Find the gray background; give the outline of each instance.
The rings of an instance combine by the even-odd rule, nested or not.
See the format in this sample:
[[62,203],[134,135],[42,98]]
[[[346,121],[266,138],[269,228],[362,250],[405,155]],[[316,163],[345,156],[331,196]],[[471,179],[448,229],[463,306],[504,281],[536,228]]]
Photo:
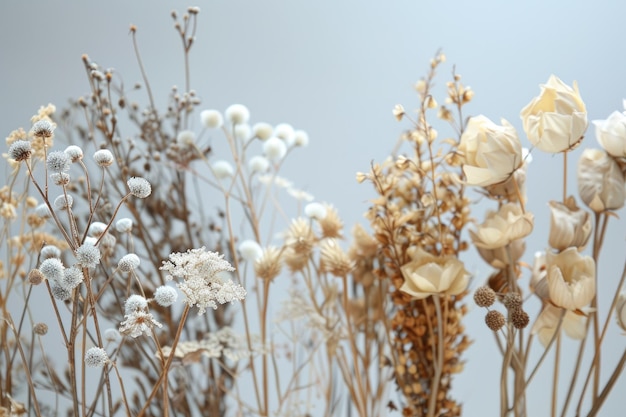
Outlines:
[[[192,84],[208,108],[223,109],[231,103],[244,103],[250,108],[253,122],[289,123],[310,133],[310,146],[291,155],[282,173],[320,200],[335,203],[349,228],[359,220],[373,194],[370,185],[355,183],[355,171],[366,171],[372,160],[381,161],[390,151],[404,126],[393,119],[391,109],[400,102],[410,111],[419,105],[412,85],[428,70],[428,60],[441,47],[449,59],[438,78],[440,87],[445,85],[454,62],[464,81],[475,89],[475,99],[465,112],[484,114],[496,122],[502,116],[514,124],[527,147],[518,113],[537,93],[552,72],[569,84],[577,79],[591,120],[606,118],[613,110],[620,110],[626,89],[623,79],[626,63],[623,45],[626,5],[619,1],[515,2],[499,1],[449,2],[403,1],[372,2],[318,0],[314,2],[288,1],[216,1],[196,3],[201,9],[197,43],[192,52]],[[5,135],[19,126],[29,127],[29,119],[39,106],[53,101],[60,109],[68,98],[87,93],[87,83],[80,57],[84,52],[105,67],[112,67],[121,72],[128,85],[140,80],[128,30],[130,22],[136,24],[143,57],[155,93],[162,105],[172,84],[184,85],[181,43],[171,26],[170,9],[185,10],[187,3],[156,1],[4,1],[0,4],[0,130]],[[465,323],[476,341],[467,354],[467,368],[455,381],[455,394],[465,405],[465,416],[496,415],[498,407],[499,356],[482,321],[483,311],[473,308]],[[525,261],[532,262],[532,253],[547,246],[547,200],[561,198],[561,158],[535,152],[529,172],[529,209],[536,214],[536,228],[529,241]],[[612,292],[624,261],[624,221],[611,228],[604,258],[609,262],[600,269],[600,282],[608,281]],[[551,374],[549,364],[534,382],[530,396],[531,415],[547,415]],[[626,380],[622,377],[601,415],[619,415]],[[624,350],[625,341],[612,322],[605,364]],[[474,287],[490,272],[472,253],[467,257],[468,269],[475,274]],[[592,128],[582,146],[597,147]],[[571,158],[570,169],[572,175],[579,151]],[[570,175],[570,192],[574,192],[575,176]],[[562,367],[566,371],[570,368],[565,358]]]

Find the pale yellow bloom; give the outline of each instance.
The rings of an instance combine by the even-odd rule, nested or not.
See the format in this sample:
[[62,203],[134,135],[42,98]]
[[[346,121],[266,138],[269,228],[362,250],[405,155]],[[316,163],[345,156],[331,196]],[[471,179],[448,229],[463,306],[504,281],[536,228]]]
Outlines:
[[502,182],[509,178],[517,168],[523,164],[521,145],[514,127],[502,118],[502,126],[497,125],[485,116],[481,115],[471,118],[460,140],[459,151],[464,155],[465,161],[463,167],[467,183],[471,185],[486,186]]
[[615,110],[606,120],[594,120],[593,123],[596,127],[596,137],[599,143],[607,153],[615,157],[626,158],[626,114]]
[[521,209],[518,204],[510,203],[504,205],[496,212],[488,211],[486,220],[474,230],[469,231],[471,237],[474,244],[478,247],[489,249],[501,248],[518,239],[524,238],[532,232],[534,221],[532,213],[522,213]]
[[404,282],[400,290],[410,295],[415,299],[423,299],[436,294],[458,295],[467,289],[470,274],[465,270],[463,263],[456,258],[451,256],[444,256],[436,257],[426,252],[420,248],[412,248],[408,250],[412,260],[401,267],[401,271],[404,278]]
[[607,210],[615,210],[622,207],[626,198],[626,193],[624,181],[624,176],[617,162],[604,151],[597,149],[585,149],[580,158],[578,166],[578,189],[580,197],[584,203],[597,213]]
[[[500,269],[506,268],[509,263],[515,263],[520,260],[525,251],[526,245],[524,239],[518,239],[511,242],[508,248],[504,246],[493,249],[482,248],[477,246],[478,251],[483,260],[495,268]],[[511,258],[509,260],[509,252]]]
[[550,300],[554,305],[570,310],[577,310],[581,309],[589,304],[595,295],[595,263],[592,257],[586,256],[582,256],[575,247],[571,247],[557,254],[550,252],[546,253],[547,280]]
[[549,243],[552,248],[562,251],[570,247],[576,247],[579,251],[583,250],[587,243],[591,234],[592,228],[591,218],[588,212],[579,208],[574,199],[571,195],[564,203],[550,200],[549,205],[551,213]]
[[566,151],[572,148],[582,139],[588,125],[586,108],[579,93],[577,83],[573,82],[573,88],[562,82],[558,77],[551,75],[547,83],[541,86],[541,92],[539,96],[534,98],[521,112],[523,127],[531,143],[542,151],[556,153]]

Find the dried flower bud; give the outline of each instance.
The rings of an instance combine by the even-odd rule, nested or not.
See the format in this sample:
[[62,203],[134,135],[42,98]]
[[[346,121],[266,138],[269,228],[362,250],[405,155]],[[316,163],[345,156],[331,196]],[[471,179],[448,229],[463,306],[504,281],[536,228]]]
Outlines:
[[296,130],[294,134],[294,146],[302,147],[306,147],[307,146],[309,142],[309,138],[308,133],[302,130]]
[[520,308],[517,308],[510,310],[510,314],[511,322],[515,328],[520,329],[524,328],[528,326],[530,320],[529,316],[525,311]]
[[520,309],[522,305],[523,301],[523,300],[520,294],[515,292],[508,292],[503,296],[502,301],[502,302],[507,309],[510,310]]
[[494,290],[487,286],[482,286],[477,289],[474,294],[474,300],[476,304],[480,307],[488,307],[494,304],[496,298],[496,294]]
[[38,269],[44,276],[47,280],[51,281],[60,282],[64,275],[64,271],[65,267],[59,259],[55,258],[44,259],[40,265]]
[[250,115],[248,108],[246,106],[239,104],[233,104],[226,109],[225,114],[226,120],[228,120],[231,124],[235,125],[236,124],[247,123],[249,119]]
[[44,274],[39,270],[37,269],[33,269],[29,272],[28,277],[29,283],[32,285],[38,285],[42,283],[45,278]]
[[530,234],[533,228],[534,220],[532,213],[528,212],[523,213],[519,205],[513,203],[509,203],[501,206],[497,212],[487,211],[487,217],[483,223],[478,226],[476,230],[469,231],[472,240],[476,246],[488,249],[496,249],[507,245],[515,240],[520,239]]
[[252,130],[249,124],[245,123],[241,124],[239,124],[235,125],[233,130],[235,138],[244,142],[251,138],[251,134]]
[[496,310],[490,310],[485,317],[485,321],[487,325],[491,330],[496,331],[500,330],[504,326],[506,322],[504,315],[500,312]]
[[64,152],[67,154],[71,161],[73,163],[83,159],[84,153],[83,155],[83,151],[79,146],[73,145],[71,145],[66,148]]
[[292,145],[294,141],[295,132],[293,127],[287,123],[280,123],[275,126],[273,135],[278,138],[283,140],[288,147]]
[[248,166],[249,170],[253,173],[261,173],[266,172],[269,168],[270,164],[267,158],[259,155],[254,155],[248,162]]
[[41,258],[45,259],[52,258],[60,258],[61,256],[61,250],[57,247],[53,245],[47,245],[42,248],[40,252]]
[[85,365],[89,367],[99,368],[105,365],[109,360],[108,356],[105,350],[99,347],[92,347],[85,352]]
[[181,145],[181,147],[188,147],[194,144],[196,139],[195,134],[193,131],[187,130],[182,130],[177,134],[176,141],[177,144]]
[[571,247],[557,254],[550,252],[546,253],[547,280],[550,300],[556,306],[571,310],[576,310],[581,309],[589,304],[594,297],[596,292],[595,281],[595,261],[589,256],[582,256],[575,247]]
[[95,267],[96,265],[100,263],[101,253],[97,246],[94,246],[93,244],[85,242],[80,247],[76,249],[76,253],[75,253],[77,261],[85,268]]
[[326,207],[320,203],[313,202],[306,205],[304,209],[305,214],[311,219],[322,220],[326,217],[327,213]]
[[43,219],[46,219],[52,217],[50,209],[47,204],[44,203],[39,205],[35,208],[35,214],[39,217]]
[[69,300],[71,298],[72,292],[72,291],[54,282],[50,282],[50,289],[53,297],[58,300],[63,301]]
[[577,206],[574,198],[571,196],[566,199],[565,204],[555,201],[550,201],[549,204],[551,215],[549,241],[550,246],[555,249],[561,251],[573,246],[582,251],[586,245],[592,232],[592,222],[588,212],[582,210]]
[[399,290],[409,295],[414,299],[423,299],[435,294],[459,295],[466,290],[469,279],[469,274],[465,269],[464,264],[456,258],[451,256],[434,256],[418,247],[409,248],[410,259],[412,260],[401,266],[401,270],[404,281]]
[[10,145],[8,152],[9,157],[14,160],[18,162],[26,160],[30,158],[32,153],[31,142],[24,140],[17,140]]
[[69,195],[61,195],[55,198],[54,202],[53,203],[54,207],[59,210],[63,210],[71,208],[73,204],[73,198],[72,196],[68,194]]
[[396,119],[396,120],[401,121],[405,114],[405,110],[403,106],[399,104],[396,104],[393,109],[393,114]]
[[626,158],[626,113],[615,111],[605,120],[594,120],[593,123],[596,127],[596,138],[604,150],[609,154],[618,158]]
[[52,137],[56,125],[45,119],[43,119],[34,123],[31,129],[33,135],[38,138],[48,138]]
[[326,215],[321,219],[318,218],[318,223],[320,226],[323,238],[342,238],[343,223],[340,218],[337,212],[336,208],[328,204],[324,204]]
[[135,253],[131,253],[123,256],[118,262],[118,267],[121,271],[125,272],[129,272],[139,267],[140,263],[140,259]]
[[144,198],[148,197],[151,193],[151,186],[149,182],[145,179],[141,177],[132,177],[126,182],[132,195],[138,198]]
[[102,167],[106,167],[110,166],[114,163],[114,159],[113,155],[109,150],[105,149],[100,149],[94,153],[93,157],[98,166]]
[[262,257],[263,253],[263,249],[261,247],[256,241],[247,239],[243,241],[239,244],[238,249],[240,254],[243,259],[249,262],[253,262]]
[[147,301],[144,297],[139,295],[134,294],[129,296],[125,302],[124,306],[125,310],[125,315],[130,314],[138,310],[142,310],[146,309],[148,305]]
[[605,152],[598,149],[585,149],[580,158],[578,166],[578,189],[580,197],[587,206],[597,213],[607,210],[615,210],[622,207],[626,198],[626,192],[624,182],[624,176],[619,167],[616,161]]
[[337,277],[346,277],[351,271],[353,267],[353,264],[345,252],[341,248],[334,239],[325,239],[321,245],[321,264],[322,270],[328,272]]
[[524,239],[518,239],[511,242],[509,245],[493,249],[488,249],[476,246],[476,248],[483,260],[495,268],[504,270],[511,261],[514,265],[519,261],[525,252],[526,246]]
[[38,335],[42,336],[48,333],[48,328],[47,324],[43,323],[40,322],[40,323],[35,324],[33,328],[33,332]]
[[69,184],[71,179],[69,174],[62,172],[60,173],[51,173],[50,177],[53,183],[58,186],[65,186]]
[[176,289],[170,286],[159,286],[155,291],[153,297],[156,302],[163,307],[167,307],[171,305],[176,301],[178,297],[178,293]]
[[217,110],[203,110],[200,115],[202,123],[204,127],[214,129],[222,127],[223,123],[223,117],[221,113]]
[[71,160],[69,156],[65,152],[61,151],[53,151],[48,154],[47,159],[47,169],[55,173],[60,173],[69,171],[71,167]]
[[269,246],[263,251],[262,256],[255,261],[254,269],[257,276],[261,279],[271,281],[280,274],[281,268],[281,252],[277,248]]
[[263,151],[266,157],[270,160],[276,162],[280,161],[287,153],[287,147],[284,141],[276,137],[272,137],[263,142]]
[[259,122],[261,123],[257,123],[252,127],[252,131],[255,137],[262,140],[265,140],[271,137],[274,131],[273,127],[269,124],[264,122]]
[[128,218],[121,218],[116,222],[115,227],[117,232],[122,233],[129,233],[132,231],[133,223],[132,219]]
[[214,162],[211,166],[214,176],[219,180],[230,178],[234,176],[234,170],[232,166],[228,161],[223,160],[219,160]]

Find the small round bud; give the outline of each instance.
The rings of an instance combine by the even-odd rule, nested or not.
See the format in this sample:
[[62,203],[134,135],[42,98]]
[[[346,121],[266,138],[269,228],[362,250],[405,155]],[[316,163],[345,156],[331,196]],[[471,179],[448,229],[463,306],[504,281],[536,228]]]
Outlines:
[[101,253],[98,247],[90,243],[84,242],[76,251],[76,258],[79,263],[84,267],[88,268],[93,267],[100,263]]
[[123,256],[118,262],[118,267],[121,271],[125,272],[129,272],[139,267],[140,263],[140,259],[135,253],[131,253]]
[[133,294],[126,300],[125,305],[125,314],[127,315],[132,313],[138,310],[142,310],[146,309],[148,305],[147,301],[144,297],[139,295]]
[[263,150],[266,157],[270,160],[275,162],[280,160],[286,155],[287,151],[287,147],[284,141],[276,137],[272,137],[263,142]]
[[477,289],[474,294],[474,300],[476,304],[480,307],[488,307],[494,304],[496,298],[496,294],[494,290],[487,286],[482,286]]
[[239,124],[234,127],[234,134],[236,138],[242,141],[247,141],[251,136],[251,128],[249,124],[245,123],[241,124]]
[[61,250],[57,247],[53,245],[46,245],[41,249],[40,254],[43,259],[54,258],[60,258],[61,256]]
[[50,175],[50,177],[53,183],[58,186],[65,186],[69,184],[71,179],[70,175],[66,173],[54,173]]
[[85,352],[85,365],[89,367],[99,368],[105,365],[109,360],[108,356],[105,350],[99,347],[92,347]]
[[253,173],[262,173],[268,170],[270,165],[268,159],[263,156],[255,155],[249,160],[248,165],[249,170]]
[[47,324],[43,323],[40,322],[40,323],[35,324],[33,328],[33,332],[38,335],[42,336],[48,333],[48,328]]
[[93,157],[98,166],[102,167],[106,167],[110,166],[114,163],[114,159],[113,155],[109,150],[105,149],[100,149],[94,153]]
[[294,141],[294,145],[297,146],[302,147],[306,147],[309,142],[309,138],[308,133],[302,130],[296,130],[295,132]]
[[156,290],[153,297],[156,302],[163,307],[167,307],[173,304],[177,300],[178,296],[176,289],[170,286],[159,286]]
[[249,262],[253,262],[260,258],[263,254],[263,251],[260,245],[255,241],[247,239],[243,241],[239,244],[238,249],[240,254],[243,259]]
[[98,238],[99,237],[104,233],[107,227],[106,223],[100,222],[95,222],[91,223],[88,229],[88,235]]
[[528,326],[530,320],[529,316],[525,311],[520,308],[517,308],[510,310],[510,315],[511,321],[514,327],[518,329],[524,328]]
[[506,322],[504,315],[500,312],[496,310],[490,310],[485,317],[485,321],[487,325],[491,330],[496,331],[500,330],[504,326]]
[[45,278],[45,277],[41,271],[37,269],[33,269],[29,272],[28,277],[29,283],[32,285],[38,285],[42,283]]
[[47,164],[48,170],[56,173],[60,173],[69,171],[71,167],[71,160],[65,152],[61,151],[53,151],[48,154],[47,159]]
[[30,158],[32,153],[31,142],[24,140],[17,140],[10,145],[8,153],[9,157],[14,160],[19,162],[26,160]]
[[193,131],[187,130],[183,130],[178,133],[176,140],[177,143],[184,146],[185,147],[187,147],[194,144],[195,142],[195,134]]
[[234,176],[234,170],[232,166],[228,161],[222,160],[218,160],[213,163],[211,167],[216,178],[219,179],[225,179]]
[[33,124],[31,131],[34,136],[38,138],[48,138],[52,137],[56,125],[47,120],[43,119]]
[[56,282],[60,282],[64,275],[64,271],[65,267],[59,259],[55,258],[45,259],[39,266],[39,270],[44,276],[47,280]]
[[54,207],[59,210],[64,210],[72,207],[73,203],[73,198],[72,196],[68,194],[69,195],[61,195],[56,198],[55,199],[53,203]]
[[52,294],[54,298],[61,301],[65,301],[70,299],[72,294],[71,290],[70,290],[56,283],[52,282],[50,284],[50,289]]
[[132,195],[138,198],[144,198],[148,197],[151,193],[151,186],[149,182],[145,179],[141,177],[132,177],[126,182]]
[[63,280],[59,284],[66,288],[66,289],[71,290],[75,288],[83,282],[84,278],[82,270],[75,266],[70,267],[66,269],[65,268]]
[[225,114],[226,119],[232,124],[234,125],[238,124],[247,123],[249,119],[250,115],[248,108],[246,106],[239,104],[233,104],[226,109]]
[[103,337],[104,335],[104,340],[110,343],[117,343],[121,340],[121,336],[118,330],[114,328],[109,328],[104,331]]
[[326,217],[327,213],[326,207],[318,202],[313,202],[306,205],[304,209],[305,214],[310,218],[318,220],[322,220]]
[[35,214],[39,217],[43,219],[46,219],[52,217],[50,209],[47,204],[39,204],[35,209]]
[[121,218],[116,222],[115,227],[116,231],[120,233],[129,233],[132,231],[133,223],[132,219],[128,218]]
[[520,294],[512,292],[509,292],[504,295],[502,301],[504,305],[507,309],[512,310],[521,308],[523,300]]
[[200,115],[201,121],[204,127],[213,129],[222,127],[223,123],[223,117],[221,113],[217,110],[203,110]]
[[275,136],[283,140],[289,147],[293,144],[295,137],[295,133],[294,128],[289,124],[285,123],[281,123],[276,125],[274,129],[274,136]]
[[265,140],[271,137],[273,133],[273,127],[269,124],[264,122],[260,122],[255,124],[252,129],[254,136],[262,140]]
[[83,159],[84,153],[83,155],[83,150],[78,146],[74,145],[70,145],[63,151],[67,154],[71,161],[73,163]]

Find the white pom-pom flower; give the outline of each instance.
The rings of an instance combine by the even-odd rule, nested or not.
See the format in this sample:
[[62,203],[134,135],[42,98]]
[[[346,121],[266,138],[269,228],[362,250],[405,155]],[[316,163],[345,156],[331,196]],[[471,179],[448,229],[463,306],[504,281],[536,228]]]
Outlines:
[[176,139],[177,143],[186,147],[187,147],[195,143],[195,133],[192,131],[188,130],[184,130],[179,132]]
[[297,130],[295,131],[294,142],[294,146],[305,147],[307,146],[309,142],[309,138],[308,133],[302,130]]
[[251,128],[249,124],[245,123],[241,124],[239,124],[234,127],[234,134],[236,138],[244,142],[248,140],[251,136]]
[[97,238],[101,236],[105,231],[107,227],[108,226],[104,223],[100,222],[94,222],[89,226],[88,231],[89,235]]
[[39,204],[35,209],[35,213],[37,216],[41,218],[46,219],[51,217],[51,212],[49,207],[45,204]]
[[114,163],[114,159],[113,155],[109,150],[105,149],[101,149],[101,150],[96,151],[93,156],[94,161],[96,162],[98,166],[102,167],[106,167],[110,166]]
[[64,272],[65,268],[60,259],[56,258],[48,258],[43,261],[40,265],[39,270],[44,276],[47,280],[56,282],[60,282],[64,276]]
[[269,124],[264,122],[260,122],[255,124],[252,129],[254,136],[262,140],[265,140],[271,137],[273,133],[273,127]]
[[61,151],[53,151],[48,154],[47,159],[47,166],[48,170],[57,173],[66,172],[70,170],[71,164],[71,160],[69,156],[65,152]]
[[200,115],[201,121],[204,127],[209,128],[213,128],[213,129],[222,127],[223,123],[223,117],[221,113],[217,110],[203,110]]
[[135,294],[129,296],[124,305],[125,311],[125,315],[130,314],[138,310],[143,310],[147,308],[148,304],[146,299],[142,296]]
[[287,147],[284,141],[276,137],[272,137],[263,142],[263,150],[265,154],[268,159],[274,162],[280,161],[287,153]]
[[132,231],[133,223],[132,219],[128,218],[121,218],[116,222],[115,227],[116,231],[120,233],[129,233]]
[[60,210],[71,208],[73,204],[73,197],[70,195],[61,195],[56,198],[55,199],[53,203],[55,207],[56,208]]
[[269,168],[270,164],[267,158],[263,156],[259,155],[255,155],[249,160],[248,165],[249,170],[253,173],[261,173],[266,172]]
[[276,125],[274,131],[274,136],[275,136],[285,141],[286,145],[289,147],[294,143],[295,137],[295,133],[294,128],[289,124],[285,123],[281,123]]
[[151,193],[151,186],[149,182],[145,178],[139,177],[132,177],[126,182],[132,195],[138,198],[144,198],[148,197]]
[[99,347],[92,347],[85,352],[85,365],[89,367],[99,368],[105,365],[109,360],[108,356],[105,350]]
[[159,286],[155,291],[154,295],[154,299],[160,306],[167,307],[171,305],[176,301],[178,297],[178,293],[176,289],[170,286]]
[[304,211],[306,215],[310,218],[318,220],[322,220],[326,217],[327,213],[327,209],[321,203],[313,202],[306,205]]
[[263,251],[260,245],[255,241],[247,239],[243,241],[239,244],[238,249],[243,259],[249,262],[253,262],[260,258],[263,254]]
[[83,267],[90,268],[95,266],[100,263],[101,254],[99,248],[90,243],[84,242],[76,251],[76,256],[77,260]]
[[125,272],[129,272],[139,267],[140,263],[140,259],[135,253],[131,253],[123,256],[118,262],[118,267],[121,271]]
[[222,160],[218,160],[213,163],[211,167],[216,178],[219,179],[225,179],[234,176],[234,170],[232,166],[228,161]]
[[71,161],[73,163],[83,159],[84,153],[83,155],[83,150],[78,146],[74,145],[70,145],[64,151]]
[[60,258],[61,256],[61,251],[57,246],[51,245],[47,245],[42,248],[40,252],[41,258],[45,259],[52,258]]
[[249,119],[250,113],[247,107],[243,105],[239,104],[233,104],[226,109],[225,114],[226,119],[232,124],[234,125],[238,124],[247,123]]

